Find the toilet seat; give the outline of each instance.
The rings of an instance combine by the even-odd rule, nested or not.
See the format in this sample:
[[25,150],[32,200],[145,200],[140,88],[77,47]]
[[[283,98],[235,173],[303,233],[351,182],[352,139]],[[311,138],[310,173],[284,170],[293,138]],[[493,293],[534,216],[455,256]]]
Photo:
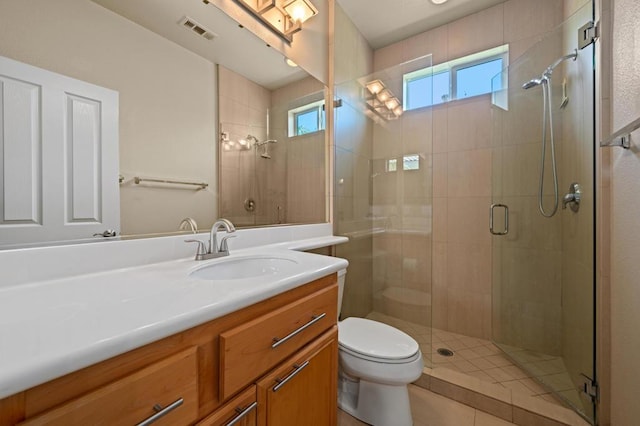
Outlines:
[[416,341],[404,332],[382,323],[361,318],[351,317],[338,323],[339,333],[339,345],[342,350],[358,358],[380,363],[406,363],[414,361],[419,355],[419,347]]

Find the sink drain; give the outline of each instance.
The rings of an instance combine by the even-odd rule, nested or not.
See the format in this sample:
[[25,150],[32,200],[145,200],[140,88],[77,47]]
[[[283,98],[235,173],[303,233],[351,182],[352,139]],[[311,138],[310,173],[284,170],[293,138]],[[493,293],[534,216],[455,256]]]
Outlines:
[[454,354],[455,353],[451,350],[446,348],[438,348],[437,351],[438,354],[442,356],[449,357],[453,356]]

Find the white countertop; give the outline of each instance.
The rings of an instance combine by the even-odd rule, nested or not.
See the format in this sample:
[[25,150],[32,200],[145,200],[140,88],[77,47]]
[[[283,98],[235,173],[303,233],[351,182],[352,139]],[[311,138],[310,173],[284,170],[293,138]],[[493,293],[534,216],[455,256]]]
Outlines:
[[[347,238],[327,236],[234,251],[230,257],[197,262],[190,258],[53,279],[0,288],[0,399],[45,382],[227,314],[347,267],[348,262],[342,259],[289,250],[285,248],[307,249],[345,242]],[[191,272],[208,264],[259,253],[284,258],[296,262],[291,273],[284,276],[276,275],[224,281],[209,281],[189,277]]]

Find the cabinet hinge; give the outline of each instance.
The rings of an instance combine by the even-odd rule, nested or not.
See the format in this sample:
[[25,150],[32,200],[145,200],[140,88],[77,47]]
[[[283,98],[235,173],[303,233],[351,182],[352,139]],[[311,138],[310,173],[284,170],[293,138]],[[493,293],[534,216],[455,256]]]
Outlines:
[[589,45],[595,42],[599,35],[598,25],[593,22],[594,21],[590,21],[578,29],[578,45],[579,49],[583,49]]

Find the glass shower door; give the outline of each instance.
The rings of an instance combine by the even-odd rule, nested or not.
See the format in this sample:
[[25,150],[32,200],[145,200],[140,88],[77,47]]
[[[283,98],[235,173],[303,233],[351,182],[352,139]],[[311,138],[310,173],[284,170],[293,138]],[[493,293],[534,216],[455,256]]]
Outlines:
[[[595,406],[592,398],[583,391],[585,383],[595,380],[594,227],[595,198],[594,189],[594,94],[593,45],[577,51],[577,29],[593,18],[592,2],[587,2],[581,9],[516,60],[495,79],[496,83],[508,80],[509,88],[493,93],[493,205],[491,209],[493,230],[493,341],[533,378],[544,385],[551,393],[591,422],[595,423]],[[571,194],[578,187],[579,206]],[[543,130],[545,146],[543,163]],[[568,57],[576,51],[577,58]]]

